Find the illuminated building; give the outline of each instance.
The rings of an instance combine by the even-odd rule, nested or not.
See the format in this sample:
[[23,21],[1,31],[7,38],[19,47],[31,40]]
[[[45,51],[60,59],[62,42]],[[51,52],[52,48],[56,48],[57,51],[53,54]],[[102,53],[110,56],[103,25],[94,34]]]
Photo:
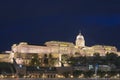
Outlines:
[[[117,53],[117,48],[113,46],[97,45],[96,45],[89,47],[85,45],[85,41],[84,37],[80,32],[76,37],[75,44],[71,42],[67,42],[55,41],[51,41],[45,42],[45,45],[44,46],[34,45],[30,45],[27,43],[26,42],[22,42],[18,44],[14,44],[11,48],[10,58],[12,62],[12,58],[16,58],[16,59],[18,63],[22,63],[23,61],[24,58],[25,60],[25,57],[29,57],[31,55],[29,54],[34,54],[36,53],[40,55],[49,54],[57,54],[57,57],[59,57],[59,61],[61,61],[61,54],[75,55],[77,53],[82,56],[93,56],[94,53],[99,53],[101,57],[102,56],[105,56],[106,53],[110,53],[112,52],[118,54],[119,57],[120,55],[118,51]],[[21,55],[27,54],[27,56],[22,57],[23,59],[20,59],[20,58],[18,54],[19,53],[23,54]],[[27,59],[26,62],[27,64]]]
[[85,47],[85,43],[84,36],[80,33],[79,33],[76,38],[76,46],[79,47]]

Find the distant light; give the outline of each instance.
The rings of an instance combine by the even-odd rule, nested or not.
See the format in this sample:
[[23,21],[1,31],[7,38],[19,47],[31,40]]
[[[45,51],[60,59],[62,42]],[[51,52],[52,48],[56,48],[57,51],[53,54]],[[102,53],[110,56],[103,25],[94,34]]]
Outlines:
[[69,76],[72,78],[73,78],[73,75]]
[[37,68],[38,69],[40,69],[38,65]]
[[13,51],[5,51],[5,53],[11,53]]
[[20,68],[22,68],[22,65],[19,65]]

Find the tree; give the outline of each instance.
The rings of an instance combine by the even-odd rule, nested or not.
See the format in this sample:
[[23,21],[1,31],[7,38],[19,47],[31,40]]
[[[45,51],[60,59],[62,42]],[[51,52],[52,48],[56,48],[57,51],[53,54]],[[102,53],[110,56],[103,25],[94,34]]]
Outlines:
[[68,63],[72,66],[77,65],[75,66],[80,65],[86,65],[87,63],[87,57],[85,56],[80,56],[78,57],[71,57],[67,60],[71,63]]
[[62,63],[67,63],[67,62],[69,58],[70,57],[66,54],[63,54],[62,57]]
[[71,75],[68,75],[71,73],[67,71],[68,72],[64,72],[61,74],[63,74],[65,78],[67,78]]
[[83,65],[85,65],[87,62],[87,57],[85,56],[79,56],[77,60],[77,63]]
[[108,64],[116,64],[118,57],[118,55],[114,53],[107,53],[106,56],[106,60]]
[[84,74],[85,78],[91,77],[94,73],[94,72],[90,70],[88,71],[84,71]]
[[16,72],[14,65],[10,63],[4,62],[0,62],[0,73],[5,74],[5,75],[8,74],[12,74]]
[[119,55],[116,62],[116,66],[120,66],[120,57]]
[[94,53],[93,56],[93,62],[94,64],[99,63],[100,63],[101,59],[100,54],[98,53]]
[[43,58],[42,59],[43,64],[42,62],[43,66],[49,67],[53,67],[55,64],[57,60],[56,57],[55,59],[51,53],[49,54],[44,54]]
[[73,57],[71,56],[68,60],[68,64],[72,66],[74,66],[76,64],[77,60]]
[[44,66],[48,66],[48,58],[47,54],[44,54],[43,61]]
[[78,70],[74,70],[76,71],[73,71],[73,76],[77,78],[78,76],[79,78],[79,75],[83,74],[83,71]]
[[56,59],[54,59],[52,54],[49,54],[48,59],[48,66],[50,66],[50,67],[54,66],[54,65],[56,61]]
[[39,66],[40,64],[40,63],[39,59],[38,54],[33,54],[32,58],[30,62],[30,65],[33,66]]

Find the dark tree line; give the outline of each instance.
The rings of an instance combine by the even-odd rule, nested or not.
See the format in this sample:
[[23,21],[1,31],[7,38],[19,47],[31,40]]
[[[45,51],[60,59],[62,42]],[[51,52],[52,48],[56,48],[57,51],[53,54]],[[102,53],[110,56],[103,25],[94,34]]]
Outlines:
[[[68,54],[64,54],[60,57],[62,57],[62,59],[61,63],[66,64],[68,64],[72,66],[79,65],[86,65],[93,64],[93,65],[97,63],[97,64],[104,65],[114,65],[118,67],[120,66],[120,56],[116,55],[118,54],[112,53],[108,53],[104,56],[100,56],[100,54],[98,53],[94,53],[94,55],[92,56],[81,56],[81,55],[77,57],[66,55]],[[47,67],[49,66],[53,66],[56,64],[54,63],[59,63],[58,59],[52,57],[54,56],[51,54],[44,54],[44,56],[40,59],[38,56],[38,54],[34,54],[30,62],[30,65],[35,66],[43,66],[43,65]]]

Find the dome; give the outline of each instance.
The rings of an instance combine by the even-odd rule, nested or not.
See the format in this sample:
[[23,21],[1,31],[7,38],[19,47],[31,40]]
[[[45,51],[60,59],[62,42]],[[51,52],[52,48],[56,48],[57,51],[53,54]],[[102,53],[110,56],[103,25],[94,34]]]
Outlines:
[[79,33],[76,38],[77,39],[84,39],[83,35],[80,33]]

